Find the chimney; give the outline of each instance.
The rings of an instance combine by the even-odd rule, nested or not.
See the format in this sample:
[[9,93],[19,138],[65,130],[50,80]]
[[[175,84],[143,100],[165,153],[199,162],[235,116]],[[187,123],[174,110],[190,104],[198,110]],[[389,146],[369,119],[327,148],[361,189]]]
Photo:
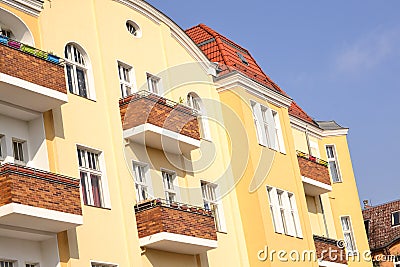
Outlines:
[[369,200],[363,200],[364,209],[368,209],[372,207],[371,206],[369,203]]

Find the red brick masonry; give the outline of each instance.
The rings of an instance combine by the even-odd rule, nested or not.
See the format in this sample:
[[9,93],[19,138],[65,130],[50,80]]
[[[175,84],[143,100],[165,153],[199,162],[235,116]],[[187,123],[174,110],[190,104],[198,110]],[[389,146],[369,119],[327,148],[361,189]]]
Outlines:
[[328,167],[310,160],[298,156],[298,161],[300,169],[301,175],[306,177],[317,181],[328,185],[331,185],[330,177]]
[[132,95],[120,100],[119,104],[120,106],[120,112],[124,130],[144,124],[149,123],[195,139],[200,140],[199,123],[198,125],[197,116],[192,109],[177,103],[175,103],[159,96],[141,91],[141,92]]
[[63,93],[67,93],[66,88],[66,83],[64,69],[62,65],[55,64],[15,49],[6,46],[0,43],[0,72],[11,76],[25,80],[29,82],[55,90]]
[[342,248],[338,247],[338,241],[336,240],[318,236],[314,236],[314,241],[316,249],[317,258],[323,261],[335,262],[336,263],[347,264],[346,253],[344,248]]
[[80,195],[79,188],[80,184],[79,180],[56,174],[16,165],[12,164],[5,164],[0,167],[0,206],[12,203],[16,203],[25,205],[57,211],[78,215],[82,215]]
[[213,216],[202,214],[188,210],[184,210],[177,208],[167,207],[163,205],[156,205],[142,209],[136,209],[136,216],[138,232],[140,238],[163,232],[178,234],[212,240],[217,240],[215,225]]
[[400,211],[400,200],[395,201],[372,207],[368,207],[362,211],[363,215],[365,221],[369,221],[369,228],[367,233],[370,247],[372,252],[382,250],[391,246],[396,243],[400,243],[400,226],[392,227],[392,213],[395,212]]

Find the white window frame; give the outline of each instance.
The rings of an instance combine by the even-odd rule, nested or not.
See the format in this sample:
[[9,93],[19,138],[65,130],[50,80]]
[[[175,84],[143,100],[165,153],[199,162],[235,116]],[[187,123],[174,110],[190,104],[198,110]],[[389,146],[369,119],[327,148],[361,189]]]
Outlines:
[[[394,211],[396,212],[392,212],[391,215],[391,225],[392,227],[396,227],[400,226],[400,211]],[[398,214],[399,218],[399,224],[394,225],[396,224],[394,224],[395,219],[394,221],[394,215],[397,214]]]
[[191,108],[198,112],[197,117],[200,127],[201,138],[207,140],[211,140],[210,128],[209,125],[205,108],[203,103],[200,97],[196,94],[192,92],[187,95],[187,105]]
[[[135,184],[136,198],[136,202],[139,203],[152,198],[153,197],[153,193],[151,180],[149,164],[141,162],[135,161],[133,161],[133,172]],[[141,168],[143,169],[144,181],[139,181],[138,178],[138,169],[136,168]],[[147,196],[144,200],[140,194],[140,193],[143,188],[145,188],[145,191]]]
[[16,265],[17,261],[16,260],[4,259],[0,259],[0,266],[4,265],[2,266],[7,267],[17,267],[17,263]]
[[275,135],[275,139],[276,149],[282,153],[286,154],[285,146],[284,142],[282,129],[281,127],[279,113],[275,110],[271,109],[272,115],[274,121]]
[[[76,146],[78,166],[80,176],[81,186],[82,200],[87,199],[85,205],[100,208],[111,208],[110,201],[108,186],[104,161],[104,154],[102,151],[84,146],[80,145]],[[93,189],[92,180],[90,175],[93,175],[99,177],[99,184],[98,182],[99,189],[100,205],[95,205],[93,197]],[[87,159],[88,152],[97,155],[97,160],[98,168],[96,169],[90,168],[88,158]],[[85,161],[85,166],[79,166],[79,152],[77,151],[82,151],[86,152]],[[84,177],[85,187],[86,185],[85,192],[83,191],[82,178],[81,173],[85,173],[87,175]]]
[[[64,55],[65,63],[65,72],[67,87],[69,92],[87,99],[95,99],[91,92],[90,88],[89,77],[89,72],[90,66],[88,58],[85,52],[77,45],[73,43],[68,43],[65,47]],[[78,71],[82,71],[84,76],[84,81],[85,89],[81,92],[79,88],[78,75]],[[70,67],[71,83],[72,88],[70,88],[68,70]]]
[[[15,138],[12,138],[12,147],[14,162],[15,164],[26,165],[26,164],[28,161],[28,153],[27,142],[28,141]],[[15,154],[15,149],[14,144],[17,144],[21,146],[17,149],[18,151],[18,156],[17,158]],[[22,155],[22,160],[19,158],[20,156],[21,153]]]
[[257,137],[259,144],[263,145],[265,141],[263,139],[263,134],[261,130],[261,122],[259,119],[260,115],[259,117],[258,114],[257,114],[259,110],[256,102],[252,101],[250,101],[251,105],[252,114],[254,123],[255,124],[256,132]]
[[[173,171],[162,168],[161,170],[162,180],[165,198],[168,203],[170,204],[174,202],[179,202],[179,196],[178,191],[179,193],[178,183],[178,179],[175,171]],[[172,189],[167,187],[166,180],[166,176],[165,178],[164,174],[169,175],[171,175],[172,181]],[[169,197],[172,196],[170,195],[174,196],[174,200],[172,202]]]
[[214,212],[214,218],[217,231],[226,233],[227,231],[226,224],[223,207],[222,202],[220,198],[221,196],[220,197],[219,185],[202,180],[201,181],[201,188],[204,207],[206,210],[210,210]]
[[299,238],[303,238],[300,219],[299,216],[295,196],[293,193],[273,187],[267,185],[267,193],[270,209],[274,229],[276,233],[283,234]]
[[[357,245],[352,225],[351,217],[348,215],[343,215],[345,216],[340,216],[340,222],[345,243],[346,249],[347,254],[351,256],[352,255],[356,255],[357,253]],[[345,219],[348,221],[349,229],[346,230],[344,227],[343,223],[343,219]],[[350,236],[350,240],[351,244],[347,244],[349,243],[346,239],[346,235]],[[353,249],[348,248],[351,246]]]
[[282,130],[279,117],[279,113],[277,111],[273,110],[267,106],[254,101],[250,99],[250,104],[253,116],[254,123],[256,128],[257,138],[260,145],[267,147],[285,154],[286,153]]
[[149,73],[146,73],[147,77],[147,82],[148,90],[152,93],[161,96],[163,92],[162,87],[162,80],[161,78]]
[[[339,183],[343,182],[339,164],[338,159],[338,155],[336,150],[336,146],[333,144],[326,144],[325,147],[327,158],[328,163],[329,167],[329,172],[331,176],[333,184],[334,183]],[[335,164],[337,176],[337,182],[333,177],[330,163],[332,162],[336,163]],[[332,148],[333,156],[334,156],[333,158],[329,157],[328,151],[328,147],[330,147]]]
[[119,82],[120,83],[121,97],[124,98],[132,94],[136,91],[137,91],[136,86],[136,82],[133,67],[127,64],[120,61],[117,61]]

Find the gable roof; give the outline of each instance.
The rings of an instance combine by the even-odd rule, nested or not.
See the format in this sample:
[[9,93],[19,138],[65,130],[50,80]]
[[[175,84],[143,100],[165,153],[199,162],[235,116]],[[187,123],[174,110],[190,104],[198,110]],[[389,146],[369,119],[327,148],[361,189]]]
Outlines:
[[[203,23],[186,30],[187,35],[191,38],[209,59],[210,61],[218,63],[221,66],[222,74],[235,70],[240,72],[255,81],[283,95],[289,96],[266,74],[257,63],[248,50],[239,45],[205,25]],[[293,101],[289,109],[289,114],[318,127],[318,126],[310,116],[299,106]],[[243,57],[244,61],[239,57]]]

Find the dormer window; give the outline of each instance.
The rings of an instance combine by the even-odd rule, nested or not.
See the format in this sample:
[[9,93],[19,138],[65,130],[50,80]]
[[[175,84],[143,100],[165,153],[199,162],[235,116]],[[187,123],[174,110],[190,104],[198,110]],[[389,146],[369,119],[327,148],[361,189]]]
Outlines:
[[249,64],[249,63],[245,57],[244,56],[244,55],[238,52],[237,53],[237,54],[242,63],[248,66]]
[[392,226],[399,226],[400,224],[400,211],[399,211],[392,213]]

